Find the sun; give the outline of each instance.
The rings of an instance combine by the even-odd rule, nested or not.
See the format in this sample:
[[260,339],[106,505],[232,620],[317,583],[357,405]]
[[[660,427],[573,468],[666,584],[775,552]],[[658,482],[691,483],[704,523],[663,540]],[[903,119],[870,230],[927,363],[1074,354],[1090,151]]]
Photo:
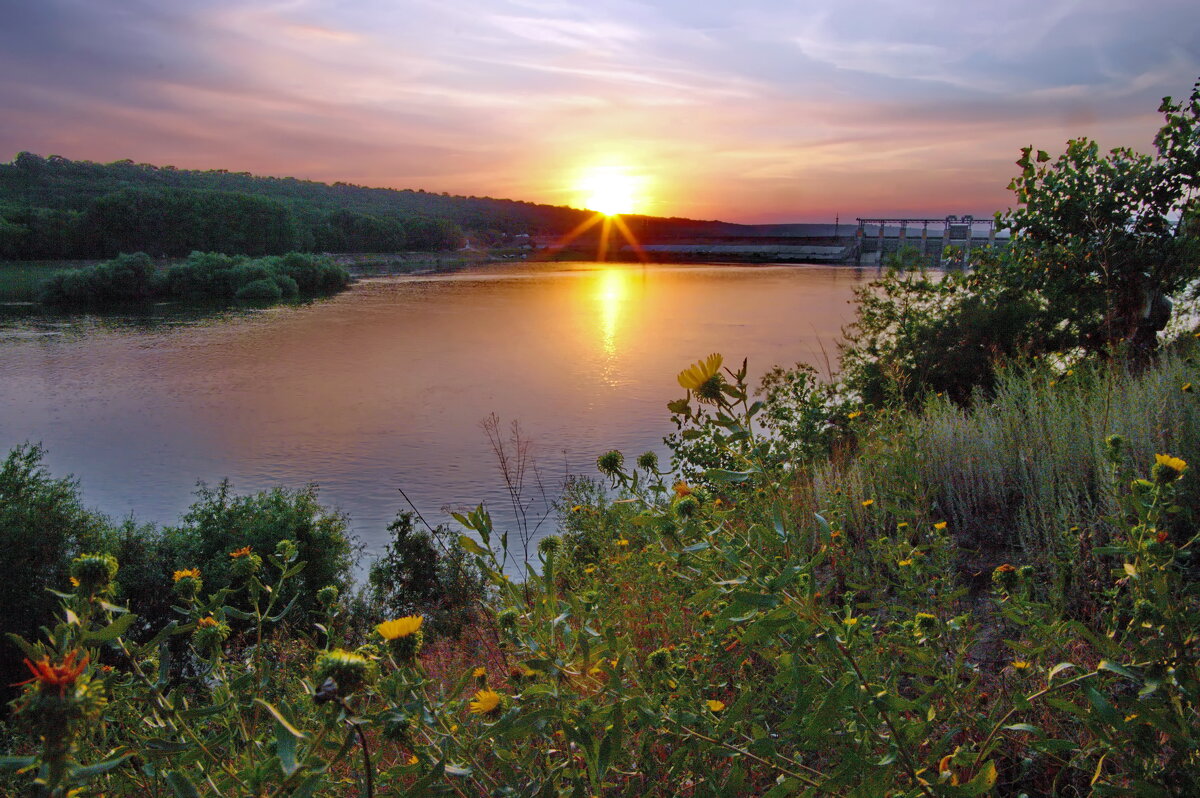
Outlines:
[[643,193],[645,179],[631,173],[629,169],[617,166],[597,166],[589,169],[583,173],[577,185],[577,191],[584,206],[588,209],[610,216],[636,212],[646,202]]

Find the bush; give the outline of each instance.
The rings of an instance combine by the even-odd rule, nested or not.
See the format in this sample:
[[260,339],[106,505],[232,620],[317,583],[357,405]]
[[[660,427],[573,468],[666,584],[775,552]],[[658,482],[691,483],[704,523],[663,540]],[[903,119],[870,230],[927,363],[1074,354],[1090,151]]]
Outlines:
[[482,577],[457,547],[439,552],[434,535],[443,540],[450,539],[449,530],[438,528],[432,533],[416,529],[414,515],[408,512],[400,512],[388,528],[391,538],[382,556],[374,561],[369,570],[368,581],[376,612],[388,617],[423,615],[429,619],[432,631],[456,637],[474,617],[477,603],[483,599],[485,594]]
[[270,303],[280,301],[283,295],[281,288],[273,279],[263,278],[246,284],[237,290],[235,297],[239,302],[255,302]]
[[[102,550],[110,530],[106,519],[83,508],[78,495],[78,483],[71,478],[53,478],[43,465],[44,451],[40,446],[26,444],[13,449],[0,464],[0,572],[5,576],[0,581],[0,633],[34,636],[40,626],[51,622],[58,600],[47,588],[61,590],[68,587],[68,571],[71,558],[86,550]],[[23,669],[9,657],[0,658],[0,685],[7,686],[18,681]]]
[[315,594],[326,585],[335,585],[344,592],[350,583],[356,548],[347,531],[347,519],[343,514],[329,511],[319,504],[316,485],[297,490],[279,487],[244,496],[236,495],[227,479],[213,487],[201,484],[196,492],[196,499],[179,525],[163,530],[176,569],[201,568],[206,590],[218,590],[233,583],[233,551],[249,546],[254,554],[265,556],[273,552],[281,540],[294,540],[299,548],[299,561],[306,563],[303,574],[290,582],[288,601],[295,597],[300,608],[306,611],[320,610]]
[[44,284],[38,301],[54,305],[96,306],[145,301],[152,297],[154,267],[148,255],[139,252],[131,255],[122,254],[110,261],[90,267],[74,271],[56,274]]

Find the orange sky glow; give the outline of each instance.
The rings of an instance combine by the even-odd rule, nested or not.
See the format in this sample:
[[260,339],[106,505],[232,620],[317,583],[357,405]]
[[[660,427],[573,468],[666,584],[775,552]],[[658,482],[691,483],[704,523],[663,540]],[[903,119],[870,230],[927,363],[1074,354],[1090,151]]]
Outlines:
[[1022,0],[976,7],[936,0],[913,7],[884,0],[738,3],[606,0],[583,4],[546,0],[418,0],[397,4],[347,4],[324,0],[211,0],[182,4],[133,0],[48,0],[8,6],[0,33],[0,160],[24,150],[103,162],[127,158],[143,162],[582,206],[605,204],[622,211],[744,222],[832,221],[835,216],[989,214],[1012,204],[1006,187],[1021,147],[1030,144],[1055,152],[1073,135],[1150,151],[1162,95],[1185,96],[1200,73],[1200,7],[1192,2]]

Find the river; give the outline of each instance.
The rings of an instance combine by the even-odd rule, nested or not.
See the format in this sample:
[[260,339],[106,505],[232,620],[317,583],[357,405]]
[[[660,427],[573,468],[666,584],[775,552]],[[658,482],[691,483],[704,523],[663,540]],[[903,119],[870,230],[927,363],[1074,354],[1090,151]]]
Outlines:
[[[495,412],[504,430],[519,421],[548,494],[554,494],[566,474],[595,475],[595,457],[613,447],[632,457],[650,448],[666,455],[661,438],[672,430],[665,402],[683,395],[674,375],[709,352],[722,352],[728,364],[748,356],[753,377],[775,365],[806,361],[823,368],[836,357],[840,329],[853,318],[852,290],[875,273],[846,267],[571,264],[508,264],[452,274],[363,279],[339,296],[298,306],[202,315],[162,306],[141,317],[49,317],[10,312],[0,320],[0,445],[5,451],[25,441],[42,442],[53,473],[78,477],[86,504],[116,518],[171,524],[188,507],[196,482],[229,478],[238,492],[318,482],[322,501],[349,514],[353,531],[374,555],[386,541],[386,525],[404,504],[400,487],[433,524],[449,520],[444,509],[485,503],[511,524],[504,484],[481,421]],[[525,491],[537,492],[530,472]]]

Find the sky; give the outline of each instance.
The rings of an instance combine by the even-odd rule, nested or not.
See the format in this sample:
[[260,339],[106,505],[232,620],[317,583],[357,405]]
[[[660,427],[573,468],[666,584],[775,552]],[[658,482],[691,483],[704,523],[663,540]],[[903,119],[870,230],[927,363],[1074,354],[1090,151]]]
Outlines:
[[0,161],[24,151],[104,162],[128,158],[141,162],[583,206],[594,175],[619,175],[633,193],[637,212],[749,223],[828,221],[865,216],[989,215],[1012,205],[1007,186],[1023,145],[1059,152],[1068,138],[1088,135],[1102,144],[1151,151],[1162,96],[1186,97],[1200,74],[1200,4],[1192,0],[1001,0],[997,2],[866,0],[654,0],[390,0],[0,0]]

